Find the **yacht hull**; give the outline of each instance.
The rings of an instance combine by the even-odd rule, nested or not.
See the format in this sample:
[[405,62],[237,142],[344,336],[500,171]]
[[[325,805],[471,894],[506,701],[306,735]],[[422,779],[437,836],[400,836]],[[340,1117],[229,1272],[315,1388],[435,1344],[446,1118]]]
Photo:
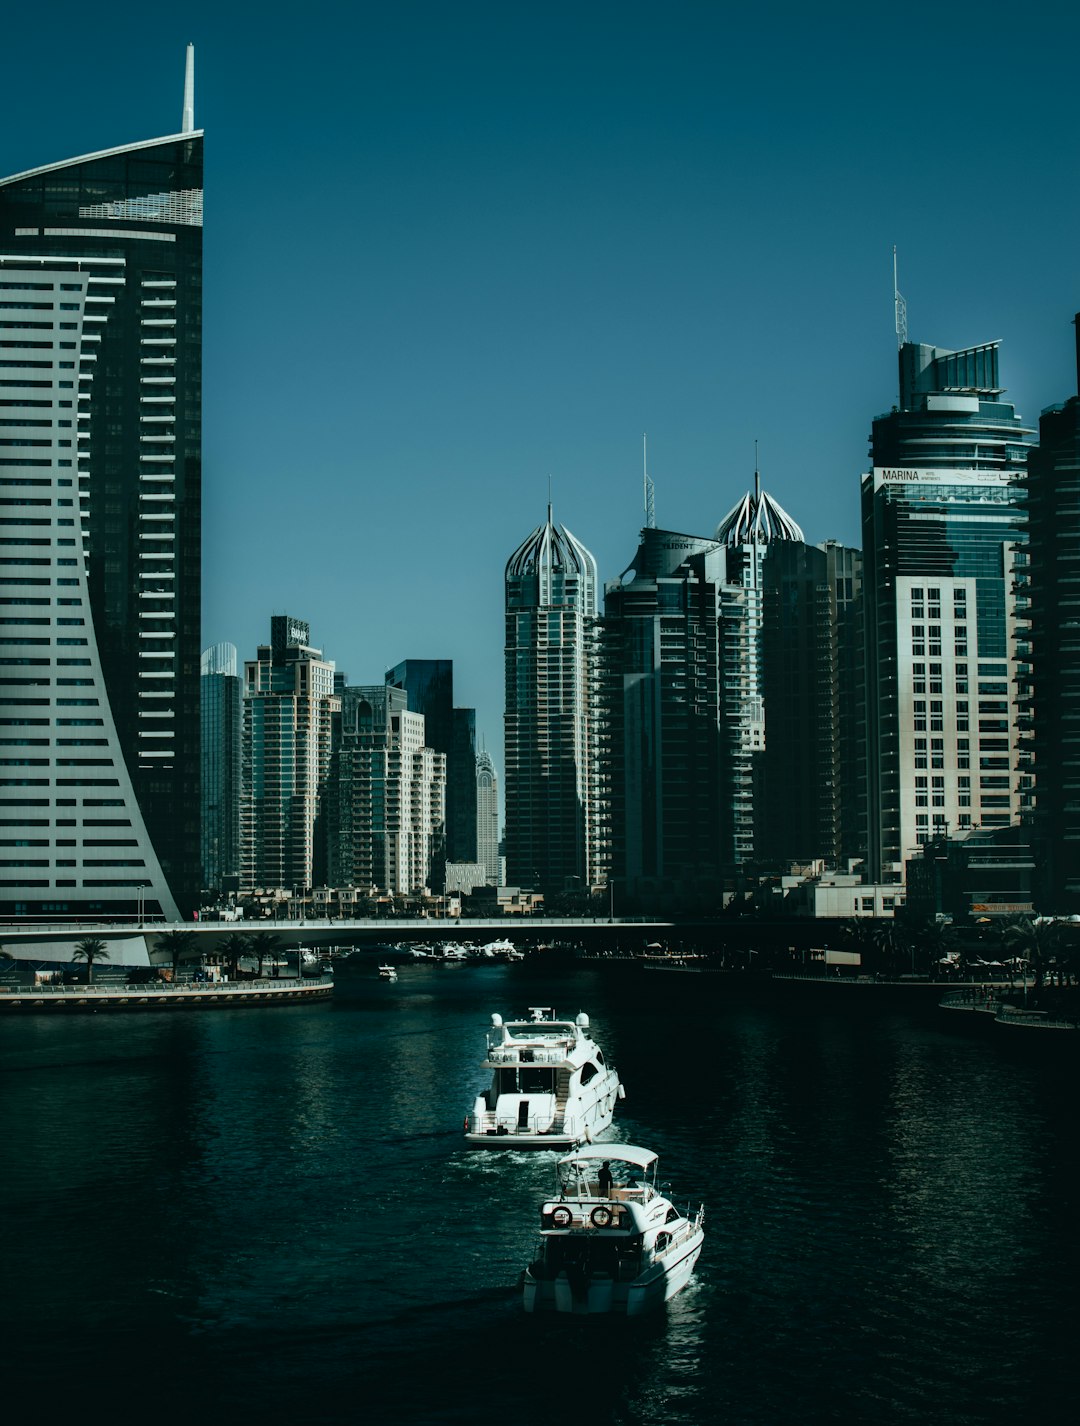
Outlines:
[[577,1315],[642,1315],[660,1307],[683,1289],[691,1278],[704,1241],[704,1232],[700,1228],[680,1246],[670,1261],[653,1264],[638,1277],[628,1282],[615,1282],[609,1274],[599,1274],[589,1279],[572,1282],[565,1272],[552,1280],[536,1277],[532,1268],[526,1269],[523,1286],[523,1303],[526,1313],[552,1312]]

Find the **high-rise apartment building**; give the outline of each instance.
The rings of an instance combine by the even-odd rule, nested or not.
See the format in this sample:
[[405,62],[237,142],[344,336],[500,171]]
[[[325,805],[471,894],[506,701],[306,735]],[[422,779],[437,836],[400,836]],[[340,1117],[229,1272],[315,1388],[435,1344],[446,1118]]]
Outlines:
[[316,879],[316,826],[329,773],[333,717],[341,708],[334,690],[334,665],[310,644],[310,627],[306,622],[284,615],[271,617],[271,644],[258,647],[256,658],[245,663],[242,734],[240,890],[247,893],[257,888],[298,890],[312,887]]
[[1018,680],[1026,681],[1026,663],[1016,639],[1018,572],[1026,566],[1026,517],[1023,506],[1023,479],[1032,433],[1003,398],[996,342],[954,352],[905,341],[899,351],[900,397],[898,408],[874,420],[871,441],[872,471],[862,477],[866,615],[869,844],[872,879],[902,881],[905,861],[932,837],[955,829],[1005,826],[1018,819],[1029,795],[1022,783],[1028,758],[1017,701]]
[[355,686],[339,685],[340,712],[335,718],[334,748],[326,800],[327,880],[331,886],[412,896],[432,889],[433,879],[444,877],[443,832],[445,818],[446,756],[427,745],[424,716],[408,709],[406,690],[391,685]]
[[[1080,913],[1080,398],[1074,397],[1041,413],[1038,446],[1029,453],[1026,493],[1030,545],[1030,619],[1021,626],[1021,658],[1025,654],[1023,639],[1030,640],[1033,698],[1023,691],[1024,708],[1033,715],[1033,743],[1036,796],[1034,830],[1037,907],[1046,914]],[[1080,387],[1080,315],[1076,317],[1078,391]],[[1021,765],[1021,780],[1030,779],[1032,770]]]
[[546,522],[535,529],[510,557],[505,570],[505,771],[507,879],[511,883],[554,893],[590,886],[607,875],[608,855],[599,787],[597,567],[594,557],[565,527],[553,524],[550,505]]
[[221,643],[204,650],[201,661],[201,785],[202,887],[217,892],[238,889],[240,842],[241,728],[241,680],[238,674],[237,648],[231,643]]
[[482,748],[476,758],[476,820],[477,860],[484,867],[486,884],[498,886],[500,879],[499,828],[499,810],[497,777],[493,762],[488,752]]
[[0,807],[7,834],[2,840],[0,909],[7,915],[123,915],[143,908],[173,918],[195,905],[200,880],[199,775],[199,653],[201,526],[201,363],[203,134],[194,127],[191,50],[181,132],[56,163],[0,180],[0,578],[4,604],[0,634],[0,721],[6,734],[0,766]]

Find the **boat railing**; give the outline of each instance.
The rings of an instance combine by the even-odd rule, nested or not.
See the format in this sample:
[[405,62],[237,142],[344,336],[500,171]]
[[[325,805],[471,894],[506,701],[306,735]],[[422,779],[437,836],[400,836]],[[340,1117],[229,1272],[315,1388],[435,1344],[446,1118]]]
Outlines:
[[492,1065],[530,1064],[539,1065],[559,1065],[567,1059],[565,1047],[541,1047],[509,1045],[500,1044],[488,1047],[487,1062]]
[[507,1115],[501,1121],[495,1110],[487,1110],[479,1114],[473,1113],[467,1116],[467,1133],[476,1134],[534,1135],[540,1137],[549,1134],[561,1135],[574,1132],[572,1121],[563,1122],[557,1115],[553,1117],[550,1113],[530,1116],[523,1125],[516,1118],[510,1119]]
[[676,1231],[670,1233],[669,1240],[664,1246],[654,1250],[654,1257],[660,1259],[686,1243],[689,1239],[695,1236],[700,1229],[703,1222],[704,1212],[704,1205],[701,1205],[692,1219],[688,1208],[686,1218]]

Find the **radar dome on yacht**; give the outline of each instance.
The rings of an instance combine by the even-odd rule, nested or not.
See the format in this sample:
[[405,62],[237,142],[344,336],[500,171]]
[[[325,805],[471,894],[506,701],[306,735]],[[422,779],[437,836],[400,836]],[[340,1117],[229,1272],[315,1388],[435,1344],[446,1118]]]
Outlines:
[[580,1012],[576,1018],[576,1024],[583,1030],[587,1030],[589,1026],[590,1022],[588,1014],[584,1012]]
[[500,1013],[492,1013],[492,1024],[494,1028],[501,1028],[503,1024],[503,1019]]

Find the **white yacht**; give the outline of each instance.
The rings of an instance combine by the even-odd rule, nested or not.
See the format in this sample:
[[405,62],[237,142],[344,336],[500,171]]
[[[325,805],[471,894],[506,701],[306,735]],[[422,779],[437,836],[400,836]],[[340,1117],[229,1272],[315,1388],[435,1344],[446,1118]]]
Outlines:
[[704,1206],[683,1212],[659,1191],[656,1180],[657,1155],[633,1145],[596,1144],[583,1146],[558,1162],[556,1195],[542,1206],[540,1251],[524,1273],[524,1305],[527,1312],[637,1315],[660,1306],[688,1283],[703,1245]]
[[483,1067],[492,1072],[492,1086],[476,1097],[472,1113],[465,1118],[465,1136],[468,1146],[487,1148],[528,1148],[565,1149],[596,1138],[611,1125],[616,1100],[625,1096],[616,1071],[606,1064],[602,1051],[589,1034],[589,1017],[582,1012],[573,1020],[557,1020],[549,1007],[529,1007],[529,1020],[504,1021],[500,1014],[493,1014]]

